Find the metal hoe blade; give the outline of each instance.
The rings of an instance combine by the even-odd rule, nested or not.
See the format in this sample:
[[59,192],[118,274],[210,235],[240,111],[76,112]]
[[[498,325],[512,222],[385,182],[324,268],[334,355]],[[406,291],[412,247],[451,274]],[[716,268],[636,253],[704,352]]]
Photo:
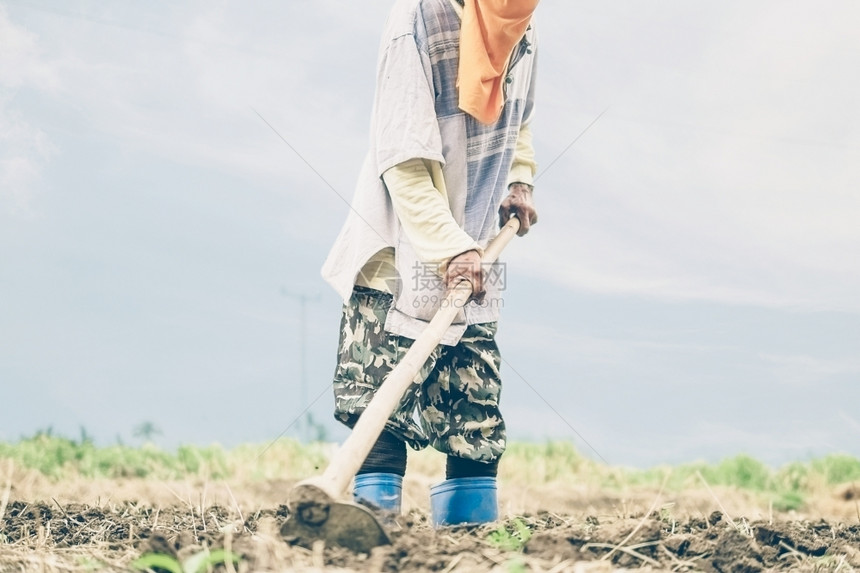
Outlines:
[[336,502],[322,490],[312,485],[303,485],[294,490],[290,505],[291,514],[281,529],[281,535],[299,545],[310,549],[316,540],[323,540],[326,544],[344,547],[356,552],[369,553],[375,547],[392,543],[390,539],[373,513],[365,507],[355,504]]

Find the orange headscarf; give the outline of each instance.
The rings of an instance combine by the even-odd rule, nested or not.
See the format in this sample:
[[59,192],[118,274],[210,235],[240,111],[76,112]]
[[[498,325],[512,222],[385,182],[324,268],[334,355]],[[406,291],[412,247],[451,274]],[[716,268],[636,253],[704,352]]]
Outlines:
[[459,108],[485,124],[491,124],[499,119],[504,103],[503,87],[505,68],[514,48],[524,35],[539,0],[466,0],[461,24],[460,43],[460,55],[457,84],[459,91]]

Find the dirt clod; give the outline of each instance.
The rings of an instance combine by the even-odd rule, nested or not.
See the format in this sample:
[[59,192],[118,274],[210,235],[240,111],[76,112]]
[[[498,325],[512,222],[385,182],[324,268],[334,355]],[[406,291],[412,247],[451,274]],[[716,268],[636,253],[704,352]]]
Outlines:
[[718,537],[712,561],[713,568],[722,573],[754,573],[763,570],[764,566],[762,552],[755,539],[734,528],[726,528]]

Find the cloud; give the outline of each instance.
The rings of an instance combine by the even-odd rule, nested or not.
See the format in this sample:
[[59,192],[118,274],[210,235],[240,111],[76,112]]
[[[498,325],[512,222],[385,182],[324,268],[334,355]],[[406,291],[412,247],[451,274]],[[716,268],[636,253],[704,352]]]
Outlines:
[[[736,3],[685,5],[677,2],[666,12],[631,3],[622,15],[609,9],[583,13],[568,46],[543,44],[541,82],[542,105],[534,132],[547,163],[606,105],[611,109],[538,183],[538,206],[545,215],[529,240],[532,273],[580,290],[645,296],[671,300],[705,300],[738,304],[860,311],[860,267],[848,263],[860,259],[860,198],[855,189],[860,176],[860,111],[851,102],[860,98],[860,79],[846,71],[858,65],[852,22],[860,15],[858,5],[842,1],[837,9],[824,11],[805,3],[767,4],[752,6]],[[542,37],[562,34],[563,18],[544,7]]]
[[4,7],[0,5],[0,205],[15,212],[26,212],[29,208],[29,199],[34,184],[39,180],[43,167],[54,151],[54,147],[45,132],[26,121],[23,114],[17,109],[16,100],[19,94],[53,89],[56,85],[56,78],[50,65],[44,61],[41,55],[37,36],[12,23]]
[[[301,179],[318,183],[316,176],[253,112],[257,109],[296,150],[337,188],[350,190],[365,149],[367,119],[369,115],[376,45],[388,6],[380,2],[348,8],[332,1],[315,3],[313,9],[289,3],[272,6],[265,14],[261,6],[214,4],[188,4],[148,9],[145,13],[131,7],[119,11],[95,6],[40,10],[38,15],[48,48],[58,61],[61,87],[56,99],[66,110],[64,120],[133,152],[143,152],[181,163],[228,172],[269,182]],[[365,84],[357,93],[353,90],[356,80]],[[302,31],[289,26],[301,20]],[[342,32],[349,25],[350,35]]]
[[4,6],[0,6],[0,65],[0,83],[6,91],[32,85],[41,88],[48,88],[56,85],[56,78],[54,70],[51,65],[43,60],[37,36],[12,22]]
[[850,416],[842,410],[838,411],[840,416],[849,428],[855,433],[860,434],[860,421]]
[[[847,428],[821,426],[833,408],[788,385],[777,396],[786,403],[765,408],[782,367],[828,377],[827,364],[778,362],[781,355],[840,357],[839,332],[807,314],[758,312],[715,305],[658,305],[650,298],[857,310],[858,249],[858,94],[854,6],[830,3],[827,11],[798,1],[727,2],[591,2],[542,4],[539,10],[541,63],[536,141],[545,167],[594,116],[609,105],[609,112],[539,180],[537,197],[542,223],[504,254],[517,268],[542,279],[525,281],[521,290],[543,304],[520,329],[511,327],[510,361],[535,389],[506,371],[512,430],[570,436],[569,422],[610,461],[690,457],[707,447],[719,454],[746,447],[795,455],[794,431],[781,424],[804,422],[817,434],[800,435],[800,448],[836,444]],[[283,312],[297,313],[295,304],[277,296],[278,286],[320,288],[317,267],[347,207],[252,111],[257,110],[347,199],[366,149],[377,45],[392,0],[234,3],[5,3],[0,18],[0,203],[28,205],[35,189],[48,189],[39,199],[53,215],[26,227],[0,225],[11,237],[3,265],[20,302],[12,313],[32,336],[17,336],[7,351],[10,376],[34,381],[18,388],[47,395],[77,379],[85,399],[96,387],[113,388],[101,399],[117,401],[144,379],[184,381],[213,347],[226,362],[257,366],[223,371],[223,384],[259,374],[261,391],[284,396],[295,386],[295,336],[277,327]],[[321,356],[336,325],[338,304],[332,292],[314,313],[328,317],[310,324]],[[77,341],[46,357],[44,334]],[[328,356],[315,361],[311,355],[310,378],[324,380]],[[146,368],[131,371],[117,356],[144,360]],[[190,395],[210,382],[198,375],[185,388]],[[620,297],[576,296],[576,291],[624,294]],[[72,413],[84,419],[91,405],[80,401]],[[851,381],[827,386],[848,397]],[[793,343],[780,346],[780,333],[790,331]],[[798,322],[767,319],[771,315],[799,317]],[[248,328],[221,328],[242,318]],[[107,348],[108,360],[90,359]],[[251,361],[240,348],[259,352]],[[535,392],[553,403],[554,414]]]
[[[860,9],[848,1],[827,12],[798,1],[764,4],[671,2],[664,11],[639,4],[548,4],[540,7],[541,65],[536,140],[544,166],[607,104],[610,112],[539,180],[538,205],[544,217],[528,239],[530,274],[579,290],[679,300],[702,300],[755,305],[860,311],[860,268],[845,261],[860,260],[860,197],[852,186],[860,177],[860,164],[853,160],[860,145],[860,80],[846,71],[857,66],[851,23]],[[40,37],[12,24],[4,9],[0,14],[1,123],[15,141],[4,141],[0,177],[5,196],[24,197],[51,155],[51,139],[9,101],[15,90],[43,90],[65,132],[84,133],[131,153],[145,153],[279,187],[310,202],[313,211],[341,203],[305,162],[348,199],[365,150],[377,43],[390,3],[382,0],[348,6],[329,0],[308,5],[288,3],[266,8],[221,4],[190,4],[146,10],[67,5],[61,9],[15,7],[39,25]],[[256,108],[300,154],[299,158],[253,113]]]
[[759,358],[767,364],[777,376],[780,382],[802,386],[813,385],[817,388],[830,381],[835,381],[851,376],[856,377],[860,376],[860,361],[853,357],[848,357],[837,360],[821,358],[803,354],[780,354],[760,353]]

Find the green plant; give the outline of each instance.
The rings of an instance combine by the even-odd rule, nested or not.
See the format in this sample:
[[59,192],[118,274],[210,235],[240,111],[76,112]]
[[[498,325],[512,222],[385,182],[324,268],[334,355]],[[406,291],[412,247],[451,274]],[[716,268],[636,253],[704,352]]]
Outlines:
[[671,527],[671,533],[674,534],[677,525],[677,521],[672,511],[675,504],[673,503],[668,503],[661,506],[659,513],[660,520],[667,525]]
[[[301,479],[317,473],[326,466],[333,450],[333,444],[321,442],[302,443],[295,439],[281,438],[267,444],[243,444],[227,450],[216,444],[207,446],[182,445],[170,450],[163,449],[149,441],[135,447],[118,443],[98,446],[84,428],[73,438],[64,437],[49,427],[13,443],[0,441],[0,461],[9,459],[18,467],[36,471],[54,481],[76,478],[131,478],[173,480],[191,477],[238,480]],[[798,509],[833,485],[860,481],[860,459],[842,454],[833,454],[804,462],[794,462],[775,470],[755,459],[745,455],[728,458],[716,464],[700,462],[684,464],[673,468],[664,489],[677,492],[701,486],[697,472],[711,485],[754,491],[765,503],[772,502],[775,510]],[[535,485],[554,483],[575,483],[622,492],[632,487],[657,487],[664,483],[667,466],[639,469],[604,465],[583,457],[570,442],[557,441],[542,443],[514,442],[510,444],[500,466],[500,476],[506,483]],[[425,464],[429,473],[439,466],[434,452],[419,452],[410,463]],[[663,515],[664,521],[671,522],[671,516]]]
[[165,554],[151,553],[145,554],[132,562],[131,567],[136,570],[145,571],[163,570],[172,573],[203,573],[215,566],[224,564],[229,561],[235,564],[239,564],[240,558],[237,554],[221,549],[212,551],[205,549],[190,556],[180,563],[176,558]]
[[827,484],[838,484],[851,482],[860,479],[860,459],[855,458],[844,454],[832,454],[820,459],[814,460],[810,464],[814,471],[824,475]]
[[133,435],[142,439],[147,442],[152,441],[155,436],[163,433],[152,421],[144,421],[136,426],[133,431]]
[[106,568],[106,564],[99,560],[95,558],[87,556],[82,556],[77,559],[77,563],[80,567],[86,571],[99,571]]
[[804,505],[805,501],[803,494],[797,491],[786,491],[777,494],[776,498],[773,501],[773,508],[779,511],[785,511],[798,510]]
[[148,571],[163,570],[172,573],[185,573],[182,564],[175,558],[171,556],[163,554],[148,553],[142,556],[131,563],[131,567],[137,570]]
[[711,484],[734,486],[745,489],[760,490],[765,490],[769,484],[771,471],[763,463],[747,455],[739,455],[724,460],[715,467],[706,469],[701,472]]
[[508,522],[499,524],[497,528],[488,534],[487,539],[494,547],[504,551],[520,551],[525,545],[531,537],[532,533],[529,527],[518,517]]

